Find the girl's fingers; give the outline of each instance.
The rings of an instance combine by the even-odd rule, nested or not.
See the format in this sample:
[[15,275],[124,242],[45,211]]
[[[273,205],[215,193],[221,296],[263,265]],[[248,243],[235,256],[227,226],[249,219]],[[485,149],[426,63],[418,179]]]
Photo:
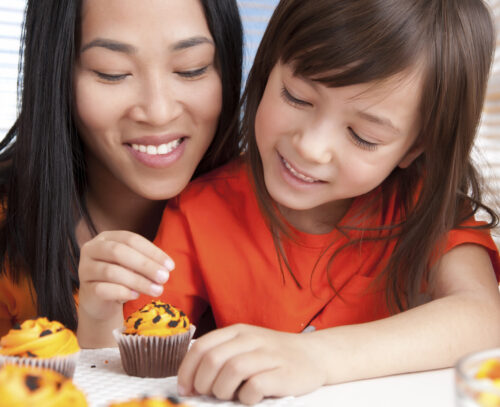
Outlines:
[[178,393],[185,396],[193,394],[195,390],[194,385],[194,381],[201,361],[208,351],[217,346],[235,337],[237,333],[229,327],[213,331],[196,340],[188,351],[181,364],[178,371]]
[[247,381],[243,383],[241,387],[238,391],[237,397],[241,403],[248,405],[252,405],[260,402],[263,398],[272,396],[277,397],[282,397],[288,395],[296,394],[296,389],[290,388],[290,385],[286,383],[286,375],[283,369],[277,368],[264,371],[262,371],[250,377]]
[[239,358],[238,356],[255,350],[258,345],[258,342],[254,336],[237,336],[223,342],[213,347],[203,355],[200,361],[195,375],[193,385],[197,393],[208,395],[212,394],[215,382],[223,371],[230,371],[225,376],[233,375],[231,381],[235,382],[235,386],[230,393],[228,399],[232,398],[232,395],[238,386],[241,380],[242,366],[238,365]]
[[[276,369],[279,365],[278,359],[274,356],[261,349],[258,349],[248,352],[235,355],[227,361],[219,372],[212,386],[212,394],[219,399],[226,400],[230,400],[234,398],[239,387],[243,388],[247,380],[254,376],[270,370]],[[254,393],[261,394],[255,389]]]
[[[158,297],[163,291],[163,286],[155,283],[140,274],[134,272],[121,266],[102,262],[97,262],[95,271],[99,278],[94,280],[88,280],[87,282],[91,284],[102,283],[109,283],[122,286],[129,290],[141,293],[155,297]],[[101,294],[98,298],[105,299]]]

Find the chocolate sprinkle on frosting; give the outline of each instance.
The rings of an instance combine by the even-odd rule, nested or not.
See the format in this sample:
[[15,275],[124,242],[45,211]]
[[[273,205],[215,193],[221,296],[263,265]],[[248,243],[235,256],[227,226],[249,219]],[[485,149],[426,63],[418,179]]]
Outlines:
[[156,324],[156,323],[160,322],[161,318],[161,316],[159,315],[155,317],[152,321],[152,322]]
[[167,399],[169,401],[173,404],[181,404],[181,403],[180,399],[174,396],[168,396]]
[[27,355],[31,357],[37,357],[37,355],[29,351],[27,351]]
[[172,328],[178,327],[177,326],[179,322],[178,320],[171,320],[170,322],[169,320],[168,326]]
[[49,329],[42,331],[39,336],[39,337],[43,337],[49,335],[53,333],[50,329]]
[[137,319],[134,325],[134,328],[137,330],[142,322],[142,318],[138,318],[140,319]]
[[19,323],[15,323],[12,328],[12,329],[17,330],[21,330],[21,325]]
[[30,391],[34,391],[38,389],[40,386],[40,377],[32,375],[27,375],[25,379],[25,383],[28,388]]

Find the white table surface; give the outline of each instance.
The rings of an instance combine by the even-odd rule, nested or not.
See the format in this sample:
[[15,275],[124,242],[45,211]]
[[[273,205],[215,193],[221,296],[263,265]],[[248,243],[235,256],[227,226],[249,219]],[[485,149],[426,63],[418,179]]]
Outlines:
[[[454,407],[454,378],[452,368],[434,371],[379,378],[323,387],[305,396],[266,400],[256,406],[285,406],[296,407],[337,406],[404,407]],[[118,350],[113,348],[94,350],[82,350],[73,381],[84,392],[91,407],[106,407],[110,401],[123,401],[133,397],[148,395],[176,395],[176,377],[158,379],[130,377],[123,371]],[[224,402],[206,397],[182,398],[189,406],[242,406],[234,402]]]

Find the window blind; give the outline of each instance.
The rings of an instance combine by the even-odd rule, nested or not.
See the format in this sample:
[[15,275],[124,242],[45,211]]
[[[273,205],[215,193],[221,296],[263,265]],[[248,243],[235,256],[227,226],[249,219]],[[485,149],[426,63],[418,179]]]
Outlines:
[[25,0],[3,0],[0,4],[0,139],[4,136],[10,126],[13,124],[16,114],[17,79],[19,55],[19,45]]

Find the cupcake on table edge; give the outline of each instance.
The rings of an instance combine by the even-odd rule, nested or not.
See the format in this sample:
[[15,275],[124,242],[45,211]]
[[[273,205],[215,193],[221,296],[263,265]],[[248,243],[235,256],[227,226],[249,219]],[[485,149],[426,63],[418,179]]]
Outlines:
[[190,323],[188,318],[183,312],[171,305],[160,301],[152,301],[128,317],[124,323],[124,327],[120,329],[115,329],[113,333],[119,347],[123,368],[127,374],[142,377],[166,377],[176,375],[181,362],[187,351],[196,327]]
[[76,388],[70,379],[56,372],[49,369],[43,369],[26,366],[19,366],[7,364],[0,368],[0,405],[4,406],[15,407],[39,406],[40,407],[87,407],[88,405],[84,395],[78,388]]
[[74,372],[80,349],[77,339],[74,333],[58,321],[49,321],[46,317],[42,317],[35,319],[25,320],[21,325],[17,324],[4,336],[0,340],[0,366],[8,363],[12,364],[33,366],[55,370],[67,377],[71,378]]
[[169,397],[165,398],[159,397],[149,397],[145,397],[131,400],[123,402],[119,402],[110,404],[109,407],[189,407],[188,405],[184,404],[178,399],[175,397]]

